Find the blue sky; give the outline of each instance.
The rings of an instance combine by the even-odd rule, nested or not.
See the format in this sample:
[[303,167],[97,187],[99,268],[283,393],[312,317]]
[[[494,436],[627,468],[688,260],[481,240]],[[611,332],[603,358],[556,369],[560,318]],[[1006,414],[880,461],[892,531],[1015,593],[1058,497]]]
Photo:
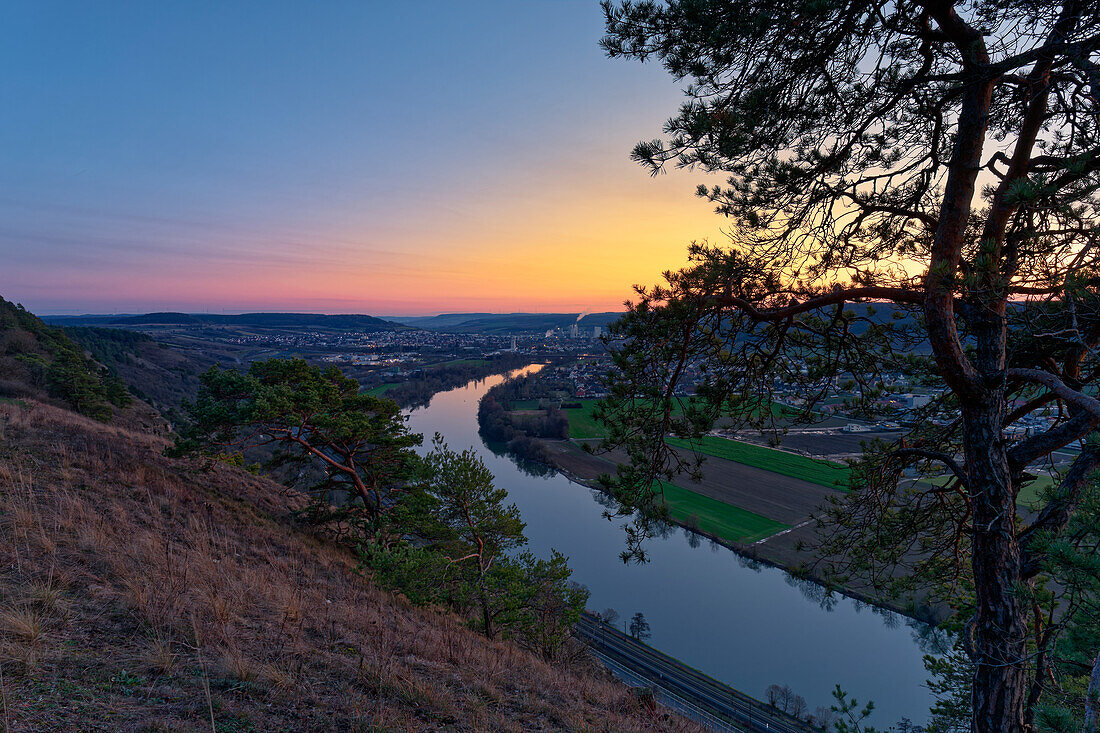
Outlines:
[[683,173],[653,179],[627,157],[635,140],[654,137],[681,99],[676,84],[657,66],[606,59],[596,44],[603,31],[598,2],[553,1],[488,3],[244,2],[8,2],[0,10],[0,90],[7,110],[0,120],[0,245],[7,264],[0,273],[0,294],[43,313],[178,310],[319,310],[328,312],[423,313],[451,310],[546,310],[614,307],[637,281],[653,281],[662,269],[678,264],[688,240],[716,236],[721,222],[691,193],[699,175]]

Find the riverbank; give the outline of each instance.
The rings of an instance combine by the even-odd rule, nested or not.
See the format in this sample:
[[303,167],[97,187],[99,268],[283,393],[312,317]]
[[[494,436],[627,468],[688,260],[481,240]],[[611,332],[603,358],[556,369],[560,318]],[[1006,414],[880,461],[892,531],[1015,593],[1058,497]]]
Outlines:
[[[741,493],[738,504],[756,502],[753,507],[782,513],[791,523],[784,529],[761,539],[745,542],[738,542],[709,531],[695,523],[673,518],[671,523],[732,551],[753,562],[781,569],[800,579],[811,581],[825,590],[835,592],[857,601],[895,612],[921,622],[936,625],[947,617],[948,609],[914,600],[907,602],[883,597],[867,584],[854,583],[838,585],[828,579],[823,562],[804,548],[813,546],[820,530],[810,515],[821,506],[830,490],[818,487],[819,491],[810,491],[777,474],[772,474],[776,480],[761,485],[753,467],[742,467],[740,481],[727,489],[727,493]],[[551,457],[550,467],[572,482],[607,494],[606,488],[597,480],[601,474],[614,474],[616,462],[585,452],[574,441],[545,441]],[[756,487],[770,485],[770,496],[758,496]],[[798,494],[798,501],[789,501],[791,493]]]
[[[671,524],[732,550],[743,558],[779,569],[828,589],[864,603],[896,612],[922,622],[936,624],[948,616],[949,608],[927,604],[919,598],[900,600],[883,597],[871,584],[851,581],[841,586],[829,579],[827,558],[818,558],[810,548],[821,547],[819,518],[830,501],[841,500],[848,491],[849,467],[840,463],[735,440],[709,436],[692,444],[669,438],[669,446],[679,452],[699,452],[707,455],[699,481],[683,480],[665,485],[664,496]],[[617,466],[630,460],[622,449],[596,454],[581,447],[598,446],[606,431],[593,417],[594,399],[578,399],[555,408],[544,408],[538,400],[521,398],[532,389],[525,381],[509,381],[490,390],[479,404],[478,423],[484,437],[502,440],[513,434],[523,435],[524,451],[511,451],[522,458],[551,467],[573,482],[602,491],[599,476],[615,474]]]
[[401,381],[380,384],[364,390],[369,394],[391,398],[405,409],[426,406],[435,394],[457,388],[472,381],[481,380],[491,376],[511,373],[529,364],[531,356],[515,353],[502,353],[488,359],[468,359],[445,362],[426,368],[417,376]]

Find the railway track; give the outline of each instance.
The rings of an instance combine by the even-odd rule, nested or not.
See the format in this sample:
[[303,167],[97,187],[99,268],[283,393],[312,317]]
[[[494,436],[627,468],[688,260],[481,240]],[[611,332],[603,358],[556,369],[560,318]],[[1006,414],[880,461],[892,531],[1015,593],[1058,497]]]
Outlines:
[[673,708],[714,730],[743,731],[747,733],[819,733],[817,729],[798,719],[781,712],[662,653],[586,613],[576,627],[577,634],[617,676],[634,686],[646,686],[654,688],[659,699],[664,694],[666,706]]

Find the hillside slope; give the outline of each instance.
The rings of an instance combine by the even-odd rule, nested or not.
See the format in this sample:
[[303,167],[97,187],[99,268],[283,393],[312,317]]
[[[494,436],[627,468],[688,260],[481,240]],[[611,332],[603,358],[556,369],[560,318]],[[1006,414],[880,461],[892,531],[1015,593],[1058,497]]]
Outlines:
[[140,400],[134,400],[125,382],[100,363],[87,356],[83,347],[74,342],[63,329],[50,326],[21,306],[0,298],[0,401],[16,401],[27,398],[64,405],[86,416],[146,430],[164,430],[166,426],[155,410]]
[[693,730],[693,726],[648,707],[598,669],[588,666],[554,667],[508,643],[488,641],[449,616],[418,609],[376,589],[358,573],[348,552],[298,528],[289,517],[301,499],[275,483],[224,464],[207,465],[163,457],[166,439],[91,420],[55,406],[28,400],[0,404],[0,697],[7,731],[408,731],[547,730],[602,731]]
[[235,366],[236,362],[213,349],[190,348],[179,338],[166,343],[139,331],[89,326],[71,326],[64,329],[65,333],[95,359],[124,381],[133,393],[159,410],[163,414],[173,415],[185,399],[193,399],[198,392],[200,374],[216,364]]

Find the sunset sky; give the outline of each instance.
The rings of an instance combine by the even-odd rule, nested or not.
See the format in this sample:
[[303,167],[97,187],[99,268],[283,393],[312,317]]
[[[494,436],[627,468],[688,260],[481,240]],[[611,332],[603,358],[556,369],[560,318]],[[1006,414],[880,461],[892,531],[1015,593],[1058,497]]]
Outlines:
[[565,311],[618,309],[633,283],[650,283],[681,262],[690,240],[721,237],[722,220],[692,192],[705,175],[686,171],[654,178],[628,158],[635,141],[656,137],[682,98],[677,85],[659,66],[607,59],[596,44],[604,29],[597,0],[453,3],[285,2],[33,2],[6,2],[0,10],[0,88],[6,112],[0,118],[0,295],[41,313],[283,310],[408,315],[458,311]]

